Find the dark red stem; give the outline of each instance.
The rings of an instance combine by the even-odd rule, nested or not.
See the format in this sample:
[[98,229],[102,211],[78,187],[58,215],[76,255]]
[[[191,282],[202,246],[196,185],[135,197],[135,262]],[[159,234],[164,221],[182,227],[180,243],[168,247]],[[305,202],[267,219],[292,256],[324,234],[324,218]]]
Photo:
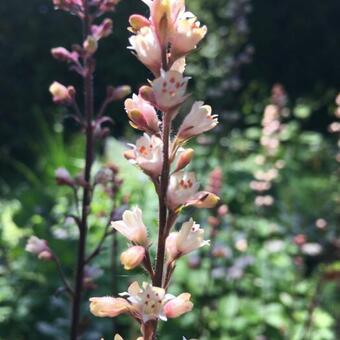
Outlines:
[[[86,131],[85,168],[84,177],[86,185],[85,186],[83,192],[81,219],[79,226],[79,237],[77,261],[75,280],[75,288],[72,309],[72,316],[70,338],[72,340],[77,340],[79,333],[80,312],[83,289],[86,245],[86,241],[88,225],[88,216],[90,207],[91,195],[91,170],[93,162],[94,145],[93,140],[93,129],[92,125],[93,115],[93,82],[92,57],[84,56],[84,63],[85,72],[84,79],[84,108],[86,124]],[[89,34],[91,25],[91,19],[89,13],[88,0],[84,0],[83,39],[85,40]]]

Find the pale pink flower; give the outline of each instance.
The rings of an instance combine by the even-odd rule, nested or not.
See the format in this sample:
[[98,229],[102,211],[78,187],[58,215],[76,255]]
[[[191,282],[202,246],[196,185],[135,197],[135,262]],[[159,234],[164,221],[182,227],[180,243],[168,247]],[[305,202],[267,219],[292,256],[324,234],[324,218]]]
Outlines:
[[130,309],[130,305],[128,301],[123,298],[103,297],[93,297],[89,299],[90,301],[90,310],[92,314],[98,317],[115,317],[123,313],[127,313]]
[[191,311],[193,307],[193,303],[190,301],[191,295],[188,293],[182,293],[182,294],[166,303],[164,307],[164,312],[167,318],[176,318],[186,313]]
[[166,112],[170,110],[178,108],[180,104],[181,104],[185,101],[187,97],[186,92],[189,77],[184,77],[180,72],[169,70],[171,71],[166,72],[162,70],[159,78],[155,79],[152,83],[152,87],[155,100],[157,105],[159,109]]
[[125,270],[129,270],[133,269],[137,267],[143,262],[145,254],[145,248],[142,246],[132,246],[122,253],[120,257],[120,260]]
[[176,58],[181,57],[187,54],[191,51],[196,48],[197,44],[204,38],[207,32],[207,26],[201,26],[196,17],[189,13],[184,13],[176,22],[174,31],[171,34],[170,43],[171,41],[171,54]]
[[108,18],[107,18],[103,20],[103,22],[99,25],[92,25],[91,28],[91,33],[93,37],[97,40],[107,37],[112,33],[112,29],[113,25],[112,20]]
[[161,173],[163,162],[163,153],[162,155],[163,147],[163,143],[161,139],[154,135],[150,136],[144,132],[144,135],[137,140],[136,145],[132,145],[133,149],[133,156],[128,153],[128,157],[131,162],[136,164],[146,173],[154,177],[158,177]]
[[142,211],[137,207],[132,210],[126,210],[123,214],[121,221],[110,222],[112,227],[119,232],[129,240],[135,244],[144,246],[148,246],[147,231],[142,219]]
[[58,104],[67,104],[71,103],[73,99],[73,95],[75,91],[73,87],[71,86],[67,87],[55,81],[51,85],[49,89],[49,90],[52,95],[53,101]]
[[68,62],[74,63],[78,63],[79,59],[79,54],[76,52],[71,52],[66,49],[63,47],[56,47],[58,48],[53,48],[51,51],[53,57],[58,60]]
[[185,255],[199,248],[210,244],[210,240],[204,240],[204,230],[200,226],[200,225],[195,223],[192,217],[190,220],[182,224],[181,228],[178,232],[174,232],[170,234],[167,238],[166,243],[166,248],[168,257],[170,261],[174,260],[181,256]]
[[126,298],[132,305],[134,310],[133,315],[144,323],[150,320],[155,320],[160,319],[166,321],[166,317],[164,314],[163,308],[166,302],[168,302],[173,296],[166,293],[164,289],[157,287],[155,287],[148,283],[144,282],[141,288],[138,283],[139,282],[134,282],[129,286],[128,291],[120,294],[120,296],[128,297]]
[[217,196],[209,192],[204,191],[198,192],[199,185],[196,180],[195,174],[192,172],[188,172],[180,171],[171,175],[167,195],[167,203],[169,208],[173,210],[177,210],[183,207],[192,205],[199,208],[210,208],[216,205],[216,204],[219,199]]
[[56,181],[58,185],[66,185],[73,186],[75,183],[74,179],[71,176],[68,170],[64,168],[58,168],[57,170],[56,168],[55,175]]
[[26,244],[25,249],[26,251],[31,253],[37,255],[39,259],[44,260],[50,260],[53,256],[46,240],[41,239],[35,236],[31,236],[28,240]]
[[160,72],[161,66],[161,49],[159,45],[155,31],[152,27],[144,26],[137,33],[137,34],[130,37],[129,40],[131,46],[129,48],[135,51],[138,59],[153,73],[157,76]]
[[212,115],[211,111],[213,111],[209,105],[202,105],[205,104],[201,101],[199,101],[194,103],[191,110],[184,120],[179,129],[178,134],[178,138],[181,140],[186,140],[192,137],[200,134],[209,130],[213,129],[218,123],[217,115]]
[[125,109],[131,122],[131,125],[135,128],[153,134],[159,134],[159,125],[160,123],[155,109],[150,103],[145,100],[139,95],[133,94],[132,99],[130,98],[126,99],[124,105],[125,103]]
[[185,70],[186,65],[186,61],[185,57],[183,57],[178,59],[172,64],[171,69],[172,71],[176,71],[183,74]]

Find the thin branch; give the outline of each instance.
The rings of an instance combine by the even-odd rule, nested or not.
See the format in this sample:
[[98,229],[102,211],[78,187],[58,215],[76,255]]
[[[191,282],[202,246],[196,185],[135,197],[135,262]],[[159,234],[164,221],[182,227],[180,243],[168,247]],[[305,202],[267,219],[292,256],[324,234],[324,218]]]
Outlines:
[[57,270],[65,288],[65,289],[69,294],[72,299],[74,296],[74,292],[67,280],[65,275],[62,269],[61,263],[59,257],[51,250],[50,249],[54,263],[56,264]]

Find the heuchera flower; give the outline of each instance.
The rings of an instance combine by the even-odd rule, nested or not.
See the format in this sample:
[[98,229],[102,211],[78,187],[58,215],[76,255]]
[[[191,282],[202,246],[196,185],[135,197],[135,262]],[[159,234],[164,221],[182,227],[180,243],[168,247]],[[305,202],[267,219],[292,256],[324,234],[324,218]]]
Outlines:
[[210,244],[210,241],[204,239],[204,230],[197,224],[191,218],[190,220],[182,224],[180,231],[171,233],[167,238],[166,243],[166,248],[168,257],[170,261],[172,261],[199,248]]
[[132,145],[133,149],[125,153],[125,157],[133,163],[137,164],[144,172],[154,177],[158,177],[161,173],[163,162],[163,156],[162,152],[163,148],[163,143],[161,139],[153,135],[151,137],[146,133],[137,140],[136,145]]
[[125,100],[125,109],[127,113],[130,120],[130,124],[135,128],[153,134],[158,134],[160,130],[159,129],[159,125],[160,123],[155,109],[150,103],[145,100],[139,95],[133,94],[132,99],[130,98]]
[[78,63],[79,59],[79,54],[76,52],[71,52],[66,49],[63,47],[56,47],[51,50],[52,56],[56,59],[62,61],[74,63]]
[[144,282],[141,288],[138,283],[139,282],[134,282],[129,286],[128,291],[120,294],[120,296],[125,296],[130,303],[132,304],[133,308],[133,312],[134,317],[140,320],[144,323],[150,320],[160,319],[166,321],[166,316],[164,315],[163,308],[166,302],[170,300],[173,296],[165,293],[164,289],[157,287],[153,287],[151,284]]
[[113,24],[111,19],[107,18],[103,20],[103,22],[99,25],[92,25],[91,28],[91,32],[93,37],[97,40],[107,37],[112,33]]
[[187,54],[191,51],[196,48],[196,46],[205,36],[207,32],[207,27],[203,26],[201,27],[195,16],[190,13],[185,13],[178,19],[175,25],[175,31],[171,35],[170,41],[171,43],[171,53],[172,57],[176,59],[183,56]]
[[185,118],[180,127],[178,133],[178,139],[182,140],[186,140],[192,137],[200,134],[209,130],[213,129],[218,123],[217,115],[212,115],[211,111],[213,111],[209,105],[202,105],[205,104],[201,101],[199,101],[194,103],[189,114]]
[[199,208],[210,208],[215,206],[219,199],[216,195],[209,192],[203,191],[197,192],[199,185],[196,180],[195,174],[192,172],[186,172],[180,171],[171,175],[167,194],[167,203],[168,207],[172,210],[176,210],[182,207],[188,206],[192,205]]
[[160,110],[166,112],[170,110],[178,108],[180,104],[184,102],[188,96],[186,92],[189,77],[185,77],[180,73],[176,71],[171,70],[167,72],[161,70],[161,76],[152,82],[152,87],[155,100],[157,105]]
[[115,317],[123,313],[129,312],[130,306],[129,302],[125,298],[102,297],[94,297],[90,299],[90,310],[92,314],[98,317]]
[[137,33],[137,34],[129,38],[129,41],[131,45],[129,48],[135,51],[138,59],[155,75],[159,75],[160,70],[161,66],[161,49],[158,43],[157,37],[155,32],[152,27],[144,26]]
[[148,245],[147,233],[146,228],[143,222],[142,217],[142,212],[139,208],[135,208],[132,210],[127,210],[123,213],[122,220],[120,221],[111,222],[111,226],[123,235],[129,240],[135,244],[144,246]]
[[164,312],[167,318],[176,318],[186,313],[191,311],[193,307],[193,303],[190,301],[191,295],[192,294],[187,293],[182,293],[182,294],[166,303],[164,307]]
[[52,259],[53,256],[46,240],[41,239],[35,236],[31,236],[28,240],[25,247],[25,250],[38,256],[38,258],[44,260],[48,260]]
[[75,93],[75,90],[73,86],[66,87],[63,85],[57,82],[53,82],[50,87],[49,90],[52,95],[53,101],[58,104],[69,104],[72,102],[74,93]]
[[125,270],[131,270],[137,267],[143,262],[145,254],[145,248],[141,246],[132,246],[122,253],[120,257],[121,262],[124,267]]

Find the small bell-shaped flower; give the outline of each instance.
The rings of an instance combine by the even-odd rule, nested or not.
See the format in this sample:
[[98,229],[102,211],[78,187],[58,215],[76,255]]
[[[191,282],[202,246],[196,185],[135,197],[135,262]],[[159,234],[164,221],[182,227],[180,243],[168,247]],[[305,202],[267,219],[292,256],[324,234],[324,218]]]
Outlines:
[[125,99],[125,109],[127,113],[130,120],[130,124],[135,128],[143,131],[148,132],[151,134],[159,134],[159,125],[160,123],[155,109],[150,103],[145,100],[139,95],[133,94],[132,98]]
[[174,211],[184,207],[192,205],[199,208],[210,208],[215,206],[219,199],[217,196],[209,192],[203,191],[198,192],[199,184],[197,183],[195,174],[192,172],[188,172],[180,171],[171,175],[167,194],[167,204],[170,209]]
[[185,13],[177,20],[176,25],[174,32],[172,32],[170,41],[171,43],[171,51],[172,57],[176,59],[180,57],[184,56],[194,49],[195,49],[197,45],[205,36],[207,32],[207,26],[200,26],[200,24],[195,17],[191,14]]
[[204,103],[200,101],[194,103],[191,110],[182,123],[179,129],[177,136],[178,139],[183,141],[207,131],[213,129],[218,123],[217,115],[212,115],[211,111],[213,111],[209,105],[203,105]]
[[153,93],[157,106],[161,111],[166,112],[176,109],[187,99],[186,91],[189,77],[183,77],[183,74],[176,71],[171,70],[167,72],[161,70],[161,76],[153,81],[152,84]]
[[129,38],[129,41],[131,45],[129,48],[135,51],[138,59],[155,75],[159,75],[161,67],[161,50],[157,38],[156,34],[153,28],[148,26],[143,26],[137,33],[137,34]]
[[161,173],[163,162],[163,156],[162,152],[163,148],[163,143],[161,139],[153,135],[151,137],[146,133],[136,141],[136,146],[132,145],[133,149],[125,153],[125,157],[133,163],[137,164],[145,173],[153,177],[158,177]]
[[197,224],[191,218],[190,220],[182,224],[180,231],[171,233],[167,238],[166,242],[166,246],[167,254],[169,261],[175,260],[179,257],[187,254],[199,248],[210,244],[210,241],[204,239],[204,230]]
[[70,104],[73,100],[73,98],[75,94],[75,90],[73,86],[71,86],[67,87],[57,82],[53,82],[50,87],[49,90],[52,95],[53,101],[57,104]]
[[122,220],[120,221],[111,222],[111,226],[116,230],[126,237],[127,239],[135,244],[140,245],[145,247],[148,246],[147,231],[142,219],[142,211],[137,207],[132,210],[127,210],[123,213]]
[[128,297],[126,298],[132,305],[134,309],[134,314],[136,318],[140,320],[144,323],[150,320],[158,320],[156,319],[166,320],[163,310],[165,303],[169,301],[173,296],[166,293],[164,289],[157,287],[153,287],[151,284],[144,282],[141,288],[138,283],[139,282],[134,282],[129,286],[128,291],[120,294],[120,296]]
[[145,255],[145,248],[142,246],[132,246],[122,253],[120,257],[120,260],[125,270],[131,270],[137,267],[143,262]]
[[190,301],[191,295],[188,293],[182,293],[182,294],[166,303],[164,307],[164,312],[167,318],[176,318],[186,313],[191,311],[193,307],[193,303]]

